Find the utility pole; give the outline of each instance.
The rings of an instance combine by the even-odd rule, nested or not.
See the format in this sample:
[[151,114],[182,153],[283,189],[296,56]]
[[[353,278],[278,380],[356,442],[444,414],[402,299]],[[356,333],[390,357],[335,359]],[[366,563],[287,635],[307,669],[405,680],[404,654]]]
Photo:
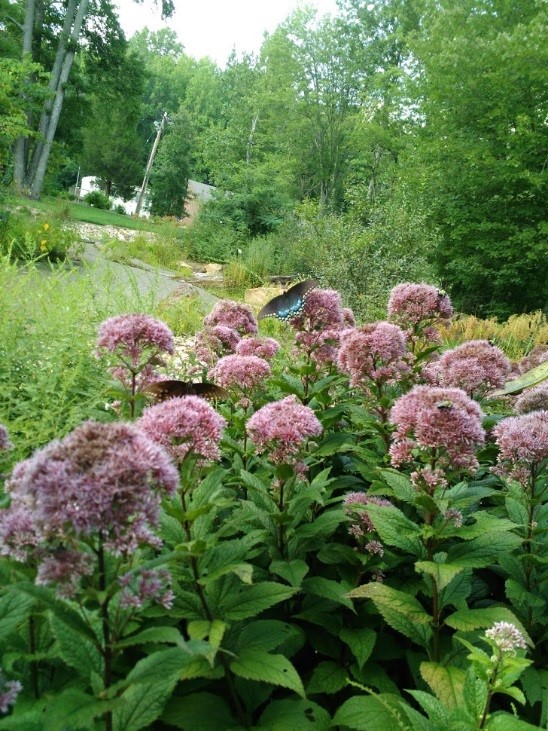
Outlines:
[[148,184],[149,177],[152,166],[157,150],[167,119],[167,113],[164,112],[160,123],[158,127],[156,136],[149,158],[146,168],[144,177],[137,204],[135,214],[138,218],[140,214]]

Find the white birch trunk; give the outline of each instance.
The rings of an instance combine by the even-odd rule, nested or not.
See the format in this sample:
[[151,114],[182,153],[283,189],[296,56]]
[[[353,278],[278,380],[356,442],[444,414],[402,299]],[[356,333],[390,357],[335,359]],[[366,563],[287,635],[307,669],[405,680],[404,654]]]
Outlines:
[[[58,72],[55,88],[55,93],[49,114],[45,110],[47,117],[44,129],[44,136],[39,155],[33,160],[33,164],[29,174],[28,182],[30,185],[31,197],[39,198],[42,188],[53,141],[62,109],[64,98],[64,90],[72,68],[75,54],[73,49],[76,45],[89,4],[89,0],[79,0],[70,33],[59,41],[65,47],[62,54],[58,52],[58,56],[62,59]],[[78,0],[70,0],[67,15],[72,7]],[[56,66],[58,62],[57,56],[55,62]]]

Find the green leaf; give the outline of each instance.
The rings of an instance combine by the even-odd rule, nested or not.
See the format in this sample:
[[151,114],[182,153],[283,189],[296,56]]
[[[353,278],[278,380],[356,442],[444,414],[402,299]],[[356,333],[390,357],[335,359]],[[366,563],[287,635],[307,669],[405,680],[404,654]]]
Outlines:
[[467,540],[489,533],[490,534],[514,530],[519,527],[519,524],[507,519],[492,515],[485,511],[481,511],[474,514],[474,523],[470,525],[464,525],[458,529],[458,537]]
[[225,619],[242,620],[257,616],[263,611],[293,596],[296,590],[290,587],[284,586],[274,582],[261,582],[263,583],[251,586],[242,586],[240,591],[232,593],[225,597],[221,604],[220,610]]
[[476,719],[481,717],[487,701],[488,691],[486,683],[481,679],[476,676],[473,667],[469,666],[465,674],[465,679],[463,687],[463,691],[464,701],[471,716]]
[[5,638],[20,625],[27,621],[34,601],[31,597],[24,594],[17,593],[14,586],[12,590],[0,597],[0,637]]
[[508,713],[502,712],[497,712],[490,717],[485,727],[486,731],[539,731],[539,727],[530,724],[521,720],[517,717]]
[[170,682],[173,679],[177,680],[183,668],[194,658],[191,654],[179,648],[172,648],[164,650],[160,650],[140,660],[131,671],[127,677],[127,681],[135,685],[141,683],[146,684],[153,683],[157,680]]
[[193,657],[179,648],[171,648],[167,650],[158,651],[139,661],[127,677],[127,681],[132,684],[119,696],[124,703],[115,710],[113,717],[114,725],[114,731],[136,731],[151,725],[161,714],[165,703],[171,694],[180,677],[184,667],[193,661]]
[[301,679],[291,662],[281,654],[271,654],[262,650],[251,649],[242,651],[235,660],[230,663],[230,668],[235,675],[244,679],[253,680],[287,688],[295,692],[302,697],[306,696]]
[[446,618],[445,623],[454,629],[466,632],[490,627],[496,622],[505,621],[514,624],[522,633],[530,645],[533,645],[530,638],[522,624],[508,608],[503,606],[492,606],[483,608],[458,610]]
[[354,611],[353,605],[348,596],[348,585],[329,579],[321,577],[313,577],[308,579],[304,579],[302,583],[302,590],[306,593],[321,597],[341,604]]
[[423,662],[420,666],[420,672],[423,678],[428,684],[436,696],[443,704],[447,709],[457,709],[464,704],[463,688],[465,677],[465,670],[451,666],[444,666],[435,662]]
[[344,432],[331,432],[324,438],[316,449],[314,449],[313,453],[315,457],[323,457],[330,456],[347,451],[344,447],[349,447],[355,444],[356,438],[351,434]]
[[506,553],[510,553],[518,548],[522,545],[522,538],[514,533],[508,532],[494,532],[481,535],[474,539],[465,543],[461,543],[454,546],[448,551],[447,563],[455,563],[464,567],[475,568],[482,568],[496,562],[498,556]]
[[57,640],[59,653],[63,661],[69,666],[77,670],[80,675],[85,678],[89,678],[92,671],[102,676],[104,669],[104,664],[100,653],[95,644],[58,619],[54,613],[51,618],[51,625]]
[[152,627],[125,638],[116,644],[116,648],[123,648],[138,645],[154,643],[161,644],[173,644],[185,649],[188,649],[185,639],[176,627],[160,626],[158,627]]
[[360,670],[369,658],[373,650],[377,636],[375,632],[371,629],[363,627],[364,628],[342,628],[339,634],[340,639],[349,647],[357,661]]
[[386,585],[376,582],[371,582],[350,592],[348,596],[355,598],[367,598],[371,599],[382,616],[391,627],[417,643],[423,646],[430,636],[431,632],[429,625],[432,618],[427,614],[416,598]]
[[163,510],[160,517],[161,531],[162,538],[169,546],[173,547],[185,542],[187,539],[183,528],[180,522],[175,518],[169,515]]
[[517,378],[511,380],[506,383],[503,389],[500,389],[490,394],[494,397],[498,396],[518,393],[526,388],[536,385],[547,379],[548,379],[548,361],[546,361],[522,374]]
[[272,562],[269,568],[270,572],[284,579],[293,587],[300,588],[303,577],[308,573],[309,568],[305,561],[299,559],[295,559],[291,561],[286,561],[276,560]]
[[274,620],[259,620],[246,624],[241,633],[238,639],[238,652],[247,649],[258,649],[267,651],[276,649],[288,641],[301,636],[301,629],[288,623],[272,619]]
[[132,685],[119,697],[123,704],[116,708],[113,715],[113,731],[137,731],[144,728],[151,728],[151,724],[158,719],[162,712],[165,704],[177,682],[177,678],[149,683],[141,683],[137,685]]
[[466,569],[455,576],[440,594],[440,608],[452,605],[457,608],[466,608],[466,600],[472,590],[472,569]]
[[28,584],[19,583],[16,587],[10,587],[10,591],[21,592],[40,601],[43,605],[52,610],[58,620],[62,622],[80,635],[93,641],[97,639],[93,631],[87,623],[82,618],[79,612],[68,603],[57,599],[53,590],[40,586],[28,583]]
[[333,719],[333,726],[343,726],[358,731],[392,731],[401,730],[410,731],[410,727],[403,719],[401,708],[402,699],[397,696],[385,694],[366,696],[353,696],[339,707]]
[[380,506],[368,503],[366,511],[372,522],[376,531],[383,542],[391,546],[399,548],[416,556],[420,556],[423,552],[423,546],[419,538],[420,532],[420,527],[406,517],[399,509],[394,506]]
[[166,707],[161,717],[161,721],[166,724],[186,731],[190,729],[202,731],[226,731],[235,727],[236,723],[227,704],[223,698],[208,692],[200,692],[181,697],[173,697],[167,702]]
[[407,503],[413,504],[417,495],[417,492],[413,486],[411,481],[408,476],[388,467],[387,469],[380,469],[379,472],[384,480],[392,489],[393,494],[397,499]]
[[430,561],[419,561],[415,563],[415,569],[419,572],[428,574],[434,579],[439,591],[443,590],[452,580],[456,576],[464,570],[464,567],[459,565],[443,563],[437,563]]
[[406,692],[410,694],[424,710],[428,715],[429,719],[434,723],[437,729],[442,729],[449,728],[449,712],[439,700],[428,693],[424,691],[414,690],[407,690]]
[[93,721],[120,705],[121,701],[117,699],[102,701],[75,688],[70,688],[65,690],[59,695],[55,697],[48,703],[43,720],[43,731],[63,731],[69,729],[76,731],[81,729],[86,730],[93,727]]
[[523,673],[520,680],[528,701],[531,705],[542,702],[548,703],[548,670],[540,669],[529,667]]
[[315,694],[334,694],[341,690],[347,683],[347,674],[346,670],[336,663],[331,661],[322,661],[315,668],[306,689],[308,695]]
[[311,701],[290,698],[269,702],[261,717],[259,726],[262,731],[287,731],[291,729],[298,731],[327,731],[331,726],[331,719],[326,710]]
[[244,470],[240,470],[240,477],[244,486],[249,489],[257,491],[261,494],[265,493],[268,489],[268,484],[264,483],[258,478],[254,475]]

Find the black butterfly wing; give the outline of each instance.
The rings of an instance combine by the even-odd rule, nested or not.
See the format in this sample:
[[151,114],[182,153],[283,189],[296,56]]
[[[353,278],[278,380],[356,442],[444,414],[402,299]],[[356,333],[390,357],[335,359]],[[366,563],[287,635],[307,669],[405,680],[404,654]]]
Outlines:
[[172,398],[193,395],[208,399],[224,398],[228,396],[227,391],[223,388],[212,383],[199,383],[187,382],[176,380],[164,380],[152,384],[143,389],[143,393],[149,395],[157,402],[161,402]]
[[314,279],[309,279],[296,284],[285,292],[273,298],[262,308],[257,317],[258,320],[268,317],[276,317],[282,320],[288,320],[297,315],[302,311],[308,294],[311,290],[317,287],[319,283]]

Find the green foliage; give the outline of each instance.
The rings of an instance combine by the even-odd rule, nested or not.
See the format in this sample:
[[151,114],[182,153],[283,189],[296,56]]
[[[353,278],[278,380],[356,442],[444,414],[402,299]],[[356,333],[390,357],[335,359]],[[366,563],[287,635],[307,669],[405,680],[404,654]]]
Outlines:
[[109,197],[101,191],[91,191],[84,196],[84,202],[93,207],[105,210],[110,210],[111,204]]
[[0,220],[0,254],[12,260],[29,261],[34,261],[46,259],[53,262],[65,259],[70,251],[74,254],[78,253],[79,247],[73,230],[69,222],[54,214],[47,217],[40,217],[29,216],[22,212],[7,212]]
[[151,175],[151,211],[154,215],[183,217],[184,205],[187,193],[192,142],[192,126],[187,112],[181,107],[177,113],[171,118],[159,149]]
[[[37,106],[44,95],[44,81],[45,75],[41,65],[28,60],[20,61],[13,58],[4,58],[0,53],[0,76],[2,80],[0,84],[0,175],[4,174],[9,158],[11,145],[20,137],[28,135],[32,137],[36,134],[31,130],[28,117],[31,112],[36,111]],[[27,81],[31,73],[37,81],[29,87]]]

